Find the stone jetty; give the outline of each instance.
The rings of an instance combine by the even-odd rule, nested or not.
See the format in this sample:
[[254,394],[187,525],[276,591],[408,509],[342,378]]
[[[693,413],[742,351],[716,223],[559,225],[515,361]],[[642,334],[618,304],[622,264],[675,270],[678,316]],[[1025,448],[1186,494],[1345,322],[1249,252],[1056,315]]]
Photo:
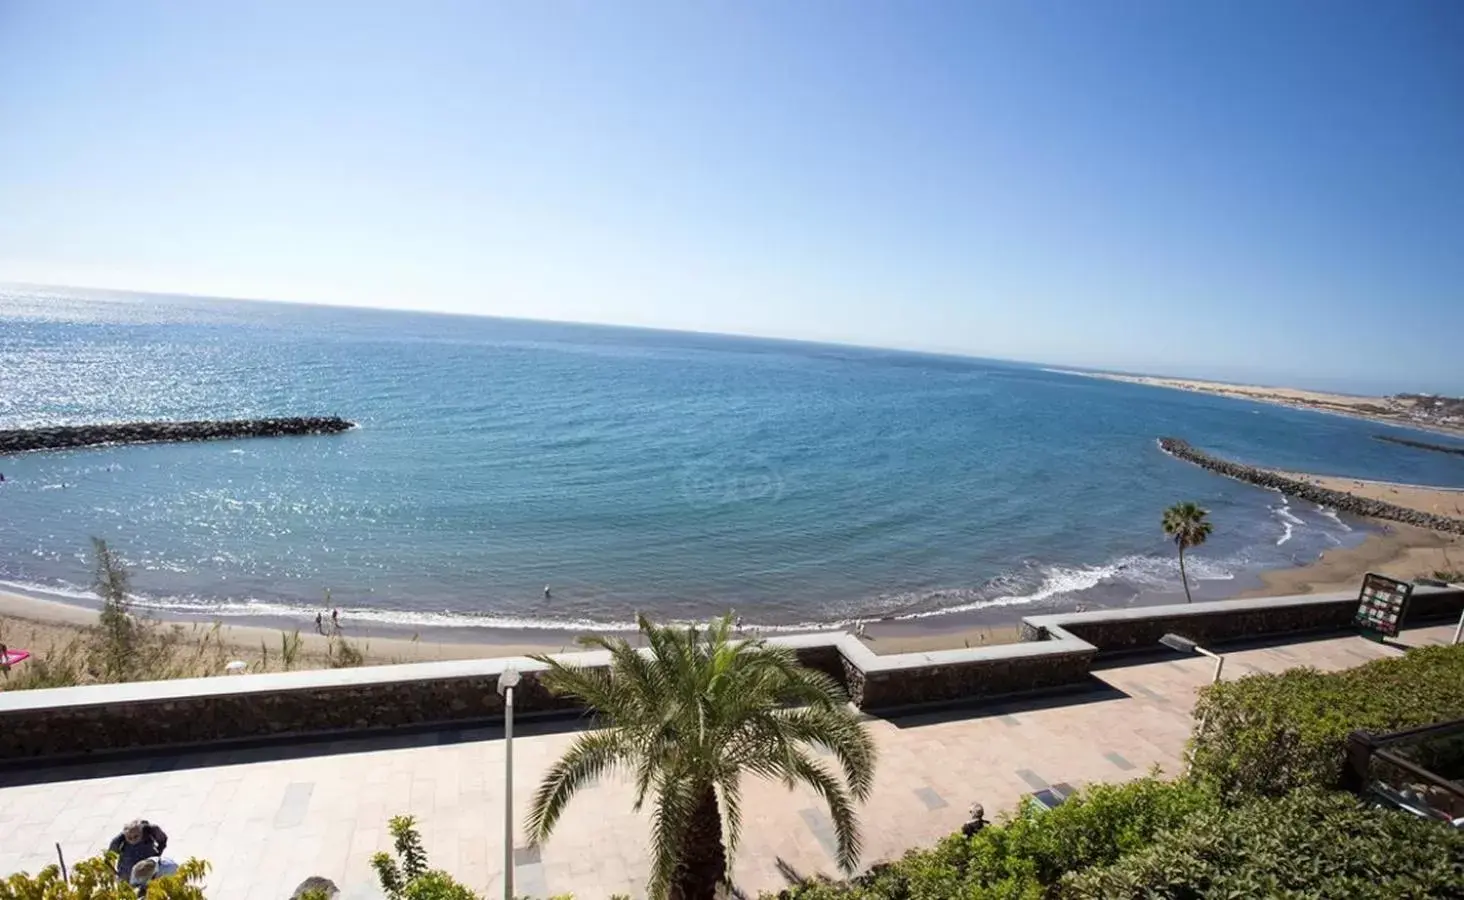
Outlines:
[[1176,457],[1217,473],[1259,486],[1278,490],[1289,496],[1297,497],[1357,516],[1401,522],[1437,531],[1464,534],[1464,520],[1415,510],[1389,503],[1331,489],[1262,469],[1233,462],[1209,455],[1181,439],[1166,437],[1159,440],[1161,449]]
[[0,454],[115,444],[198,441],[253,437],[329,434],[343,432],[355,426],[351,421],[333,417],[304,417],[211,421],[145,422],[46,427],[0,431]]
[[1414,448],[1455,455],[1464,456],[1464,447],[1438,444],[1385,435],[1372,435],[1375,440]]

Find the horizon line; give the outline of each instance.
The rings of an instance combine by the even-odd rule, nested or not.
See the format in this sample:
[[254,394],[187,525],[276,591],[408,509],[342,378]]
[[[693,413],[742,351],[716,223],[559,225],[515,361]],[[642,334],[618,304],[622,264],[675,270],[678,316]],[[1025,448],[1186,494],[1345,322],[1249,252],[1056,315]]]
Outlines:
[[1231,381],[1155,372],[1095,367],[1067,363],[976,355],[968,352],[899,346],[863,344],[826,339],[815,339],[744,332],[709,331],[661,326],[503,315],[496,313],[452,311],[350,303],[256,297],[241,297],[207,293],[198,294],[172,290],[146,290],[88,285],[14,281],[0,278],[0,286],[56,290],[92,291],[141,297],[168,297],[197,300],[280,305],[475,319],[492,319],[509,322],[567,325],[677,335],[757,340],[799,345],[885,352],[1037,367],[1060,374],[1070,373],[1078,376],[1109,375],[1168,379],[1227,386],[1301,390],[1344,396],[1372,398],[1394,396],[1390,394],[1351,394],[1338,391],[1241,381]]

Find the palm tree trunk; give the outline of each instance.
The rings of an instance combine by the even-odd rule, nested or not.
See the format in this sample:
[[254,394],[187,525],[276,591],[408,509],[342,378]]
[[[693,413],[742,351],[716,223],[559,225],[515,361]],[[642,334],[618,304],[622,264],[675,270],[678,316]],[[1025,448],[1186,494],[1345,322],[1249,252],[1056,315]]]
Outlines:
[[1179,561],[1181,572],[1182,581],[1187,601],[1187,603],[1192,603],[1192,599],[1185,569],[1184,556],[1184,549],[1182,545],[1179,548]]
[[722,827],[719,806],[714,788],[708,784],[703,790],[686,835],[683,856],[673,877],[669,892],[669,900],[716,900],[718,886],[726,881],[726,856],[722,838]]

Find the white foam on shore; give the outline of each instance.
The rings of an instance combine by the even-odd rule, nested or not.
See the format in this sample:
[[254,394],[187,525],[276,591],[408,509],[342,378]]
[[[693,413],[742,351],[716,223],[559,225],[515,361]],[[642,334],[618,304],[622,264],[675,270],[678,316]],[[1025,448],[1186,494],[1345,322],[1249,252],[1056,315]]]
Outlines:
[[[1108,564],[1093,566],[1054,566],[1037,569],[1031,576],[1041,579],[1027,591],[1019,586],[1032,580],[1021,573],[1008,573],[993,580],[981,589],[960,588],[886,597],[881,609],[819,621],[769,625],[748,622],[748,627],[767,633],[800,632],[844,628],[862,621],[890,620],[907,621],[996,608],[1026,606],[1086,591],[1108,582],[1121,580],[1141,587],[1174,588],[1179,577],[1176,557],[1126,556]],[[598,632],[632,632],[638,629],[635,622],[576,618],[555,619],[452,611],[398,610],[341,606],[342,618],[349,624],[364,624],[404,631],[419,629],[463,629]],[[248,599],[207,600],[193,597],[152,597],[135,595],[130,598],[137,610],[210,619],[275,619],[311,623],[322,606]],[[45,585],[0,580],[0,587],[95,608],[98,600],[93,593],[77,585]],[[1202,557],[1188,556],[1186,562],[1192,581],[1225,581],[1237,577],[1226,566]],[[691,620],[663,622],[663,624],[691,624]],[[1011,593],[994,593],[993,588],[1007,588]],[[926,610],[911,607],[934,605]]]
[[1284,530],[1282,535],[1276,542],[1276,546],[1281,546],[1288,542],[1293,537],[1293,526],[1291,522],[1287,521],[1282,523]]
[[1318,505],[1316,508],[1318,513],[1331,520],[1347,532],[1354,530],[1348,525],[1342,521],[1335,510],[1329,507]]
[[1273,507],[1272,511],[1276,513],[1278,517],[1288,524],[1293,525],[1305,525],[1305,521],[1293,514],[1286,506],[1280,507]]

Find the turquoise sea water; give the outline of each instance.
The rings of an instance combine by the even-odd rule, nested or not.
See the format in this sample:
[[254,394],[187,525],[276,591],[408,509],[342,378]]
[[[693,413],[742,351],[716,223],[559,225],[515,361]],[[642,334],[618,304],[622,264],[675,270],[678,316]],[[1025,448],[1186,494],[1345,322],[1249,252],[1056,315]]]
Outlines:
[[326,590],[351,619],[412,627],[622,625],[637,611],[682,620],[734,608],[750,622],[782,628],[874,616],[931,617],[958,611],[1009,609],[1014,616],[1059,607],[1155,602],[1178,595],[1177,568],[1158,525],[1163,507],[1193,498],[1213,510],[1215,538],[1192,556],[1201,596],[1220,597],[1264,568],[1293,564],[1360,537],[1362,526],[1330,511],[1211,475],[1160,453],[1154,441],[1167,433],[1241,461],[1322,473],[1464,487],[1460,459],[1372,441],[1383,426],[1334,416],[1074,376],[1025,365],[856,348],[572,325],[168,297],[0,288],[0,427],[144,419],[339,414],[361,424],[342,436],[89,449],[0,458],[0,581],[78,594],[86,590],[89,535],[105,536],[132,565],[142,600],[161,609],[276,618],[313,616]]

